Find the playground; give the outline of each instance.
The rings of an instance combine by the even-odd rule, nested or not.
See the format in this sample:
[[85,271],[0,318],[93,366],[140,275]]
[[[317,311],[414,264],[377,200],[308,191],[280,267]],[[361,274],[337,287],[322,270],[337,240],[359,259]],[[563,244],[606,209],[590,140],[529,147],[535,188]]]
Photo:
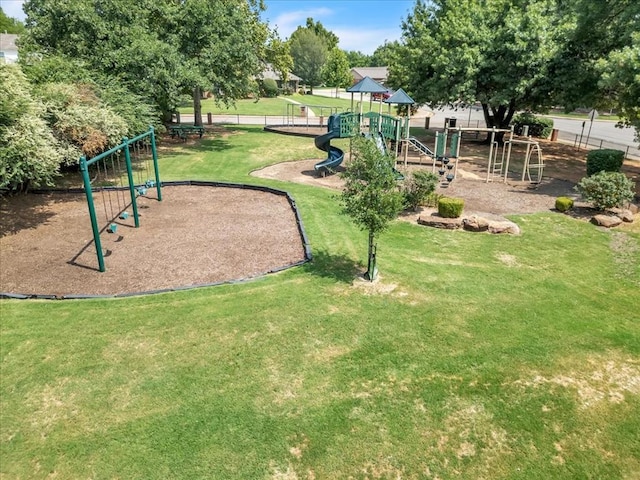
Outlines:
[[[465,213],[486,213],[503,215],[544,212],[552,210],[558,196],[578,197],[573,187],[583,177],[586,170],[586,162],[571,145],[545,140],[539,140],[545,159],[544,175],[541,182],[535,183],[521,180],[523,160],[527,150],[522,146],[513,146],[510,174],[507,182],[497,181],[485,182],[490,146],[474,139],[463,139],[461,156],[458,160],[458,171],[457,178],[449,184],[440,184],[436,193],[465,199]],[[252,175],[264,178],[285,180],[304,184],[320,186],[337,190],[342,189],[342,181],[339,174],[342,170],[342,166],[337,167],[335,175],[319,176],[314,167],[317,163],[318,159],[274,164],[252,173]],[[408,171],[423,169],[431,170],[431,160],[420,155],[415,151],[409,150],[407,166]],[[624,165],[624,171],[636,179],[638,192],[640,196],[640,162],[627,160]],[[308,134],[310,130],[304,127],[294,128],[284,127],[280,131],[287,134]],[[425,133],[417,138],[426,145],[434,143],[433,135]],[[398,167],[402,168],[402,158]]]

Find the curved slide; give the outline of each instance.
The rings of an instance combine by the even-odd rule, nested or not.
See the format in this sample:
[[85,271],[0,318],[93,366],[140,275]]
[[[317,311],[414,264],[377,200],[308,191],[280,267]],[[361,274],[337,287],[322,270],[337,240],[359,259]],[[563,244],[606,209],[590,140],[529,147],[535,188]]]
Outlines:
[[336,115],[330,115],[328,122],[328,132],[315,138],[314,143],[317,148],[328,153],[328,158],[325,160],[318,163],[314,166],[315,171],[320,172],[323,176],[328,173],[332,173],[342,162],[344,158],[344,152],[339,148],[329,145],[332,138],[340,138],[340,114]]

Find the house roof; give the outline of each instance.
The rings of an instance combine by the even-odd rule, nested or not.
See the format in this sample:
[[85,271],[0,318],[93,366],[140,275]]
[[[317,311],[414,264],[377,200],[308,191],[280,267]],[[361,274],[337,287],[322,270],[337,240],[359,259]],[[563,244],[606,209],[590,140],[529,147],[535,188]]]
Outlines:
[[[268,64],[263,71],[262,76],[264,79],[281,80],[280,74],[278,72],[274,71],[272,65]],[[289,72],[289,81],[301,81],[302,79],[294,74]]]
[[0,33],[0,51],[6,52],[9,51],[17,51],[16,41],[19,35],[15,34],[8,34]]
[[347,92],[376,93],[383,93],[387,91],[387,89],[371,78],[367,76],[354,85],[346,89]]
[[355,67],[351,69],[353,73],[362,78],[368,76],[374,79],[380,79],[385,80],[388,75],[388,69],[387,65],[382,67]]

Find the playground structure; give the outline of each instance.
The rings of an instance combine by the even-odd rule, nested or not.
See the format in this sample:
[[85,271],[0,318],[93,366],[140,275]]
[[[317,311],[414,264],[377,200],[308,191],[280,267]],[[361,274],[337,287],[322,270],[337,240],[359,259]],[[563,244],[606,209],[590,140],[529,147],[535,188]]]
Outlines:
[[[131,207],[135,228],[139,228],[139,217],[137,201],[137,196],[146,194],[148,189],[155,187],[157,192],[157,200],[162,202],[162,196],[154,128],[150,127],[148,131],[130,139],[124,138],[121,144],[88,160],[83,155],[80,159],[80,168],[83,180],[83,185],[92,226],[93,238],[100,272],[105,272],[104,254],[100,238],[100,233],[105,230],[111,233],[116,233],[118,225],[116,219],[127,220],[130,215],[126,208]],[[107,223],[100,228],[96,211],[93,192],[99,192]],[[139,168],[143,156],[149,157],[149,153],[153,163],[153,170],[154,178],[151,178],[151,171],[148,160],[144,162],[144,168]],[[137,162],[138,183],[134,182],[133,163],[132,158]],[[122,153],[124,157],[124,170],[123,172],[121,157]],[[126,172],[127,182],[123,184],[123,177]],[[128,191],[129,203],[127,201],[125,191]]]
[[[486,173],[486,184],[496,179],[502,179],[503,184],[507,182],[508,178],[513,146],[522,145],[526,146],[521,179],[523,183],[526,177],[530,183],[541,183],[544,167],[544,161],[539,142],[529,137],[515,138],[513,126],[509,129],[487,128],[467,128],[457,127],[453,129],[446,127],[443,133],[436,133],[436,159],[440,156],[439,146],[446,145],[448,136],[451,132],[451,140],[450,157],[456,159],[454,174],[454,179],[457,169],[457,159],[459,155],[462,136],[464,132],[485,133],[491,133],[489,155]],[[504,141],[501,148],[495,136],[500,133],[508,135],[508,139]],[[444,135],[444,141],[439,143],[438,139],[439,135]],[[501,158],[497,156],[502,149]]]

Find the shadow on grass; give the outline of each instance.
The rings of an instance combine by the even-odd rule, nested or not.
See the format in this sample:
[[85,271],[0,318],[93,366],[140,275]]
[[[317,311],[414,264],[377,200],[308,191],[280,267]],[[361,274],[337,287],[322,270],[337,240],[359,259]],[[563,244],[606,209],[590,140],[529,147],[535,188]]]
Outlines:
[[350,283],[355,279],[362,269],[360,265],[344,255],[336,255],[323,251],[313,251],[313,260],[304,265],[305,271],[313,275],[326,278],[331,278],[343,283]]

